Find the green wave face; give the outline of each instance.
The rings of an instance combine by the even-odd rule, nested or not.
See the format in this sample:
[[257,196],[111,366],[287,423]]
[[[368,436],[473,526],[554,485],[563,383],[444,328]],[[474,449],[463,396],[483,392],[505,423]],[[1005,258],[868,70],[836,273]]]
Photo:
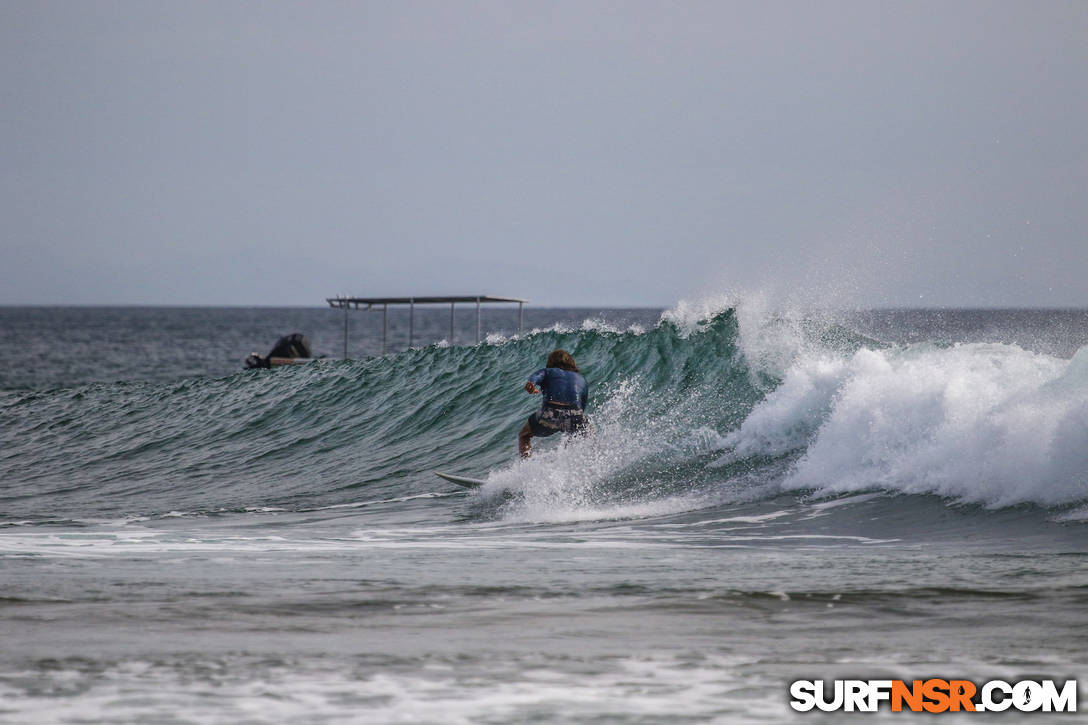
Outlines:
[[[737,328],[734,314],[727,310],[689,332],[667,321],[644,333],[589,329],[544,331],[502,342],[471,347],[430,347],[363,361],[322,361],[306,366],[242,373],[224,378],[194,378],[172,384],[134,383],[98,384],[63,390],[3,393],[0,401],[5,419],[2,499],[10,516],[32,515],[46,499],[56,514],[92,511],[107,514],[338,504],[358,495],[359,488],[396,496],[434,487],[428,472],[439,467],[481,475],[516,458],[516,431],[540,401],[521,390],[527,374],[540,367],[551,350],[562,346],[574,355],[591,386],[589,412],[600,428],[637,441],[654,440],[653,457],[624,446],[633,469],[649,473],[676,462],[666,448],[686,445],[684,438],[700,428],[719,429],[735,426],[761,394],[736,347]],[[537,447],[545,458],[556,444],[550,439]]]

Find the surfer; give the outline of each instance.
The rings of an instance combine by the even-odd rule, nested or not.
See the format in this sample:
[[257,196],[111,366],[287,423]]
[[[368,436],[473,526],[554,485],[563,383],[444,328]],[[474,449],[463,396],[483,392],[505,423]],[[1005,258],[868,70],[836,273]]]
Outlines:
[[518,434],[518,447],[521,457],[528,457],[531,453],[531,436],[548,436],[558,433],[582,433],[587,427],[584,411],[587,402],[588,386],[571,355],[563,349],[555,349],[547,358],[546,367],[531,374],[523,387],[528,394],[543,394],[542,408],[532,414]]

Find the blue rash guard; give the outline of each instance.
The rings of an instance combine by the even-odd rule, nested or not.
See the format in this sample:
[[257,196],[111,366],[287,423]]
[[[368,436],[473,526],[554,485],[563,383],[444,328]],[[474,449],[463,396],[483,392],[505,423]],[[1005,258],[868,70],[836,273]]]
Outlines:
[[580,373],[569,371],[561,368],[554,367],[541,369],[531,374],[528,380],[541,389],[545,405],[552,404],[582,410],[586,407],[588,392],[588,386],[584,377]]

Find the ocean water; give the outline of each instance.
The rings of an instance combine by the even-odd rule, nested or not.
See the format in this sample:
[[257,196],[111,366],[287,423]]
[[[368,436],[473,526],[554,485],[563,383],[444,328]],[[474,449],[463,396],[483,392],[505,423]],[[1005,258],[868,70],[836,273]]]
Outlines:
[[[669,310],[527,310],[520,335],[515,308],[484,311],[485,342],[475,345],[475,311],[459,311],[451,347],[448,309],[418,312],[414,348],[407,349],[407,315],[391,311],[389,355],[380,356],[381,313],[350,313],[348,360],[344,360],[342,313],[314,309],[0,308],[6,347],[0,383],[0,723],[753,723],[929,720],[900,712],[861,716],[792,712],[787,687],[795,679],[1079,679],[1088,683],[1088,310],[775,311],[744,300],[680,304]],[[571,350],[590,383],[592,436],[538,442],[532,459],[516,457],[516,431],[539,402],[520,387],[555,346]],[[243,357],[294,331],[307,333],[325,359],[288,369],[242,371]],[[487,479],[483,489],[468,492],[434,477],[434,469]],[[943,718],[1019,722],[1012,712]]]

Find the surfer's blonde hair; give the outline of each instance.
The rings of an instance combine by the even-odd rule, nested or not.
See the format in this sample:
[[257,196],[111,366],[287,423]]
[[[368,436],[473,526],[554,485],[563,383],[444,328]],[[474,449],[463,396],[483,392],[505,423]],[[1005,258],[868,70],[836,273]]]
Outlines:
[[559,368],[574,372],[579,372],[578,368],[572,356],[566,351],[562,349],[556,349],[550,353],[547,359],[546,367],[551,368]]

